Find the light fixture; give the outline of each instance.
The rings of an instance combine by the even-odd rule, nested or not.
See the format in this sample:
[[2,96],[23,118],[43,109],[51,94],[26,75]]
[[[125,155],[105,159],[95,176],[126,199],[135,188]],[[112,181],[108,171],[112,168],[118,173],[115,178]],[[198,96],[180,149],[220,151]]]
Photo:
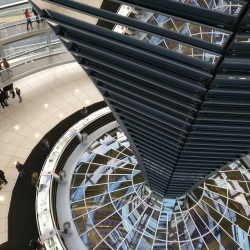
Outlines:
[[86,101],[87,105],[89,102],[87,99]]
[[75,92],[78,93],[79,91],[79,89],[75,89]]
[[35,137],[38,138],[39,136],[38,132],[37,134],[36,132]]
[[63,117],[63,114],[59,114],[59,117]]
[[245,78],[238,78],[241,79],[247,79]]
[[17,163],[17,161],[15,161],[14,164],[15,166]]
[[47,108],[48,108],[49,105],[48,104],[44,104],[44,107]]
[[14,127],[17,131],[19,128],[19,126],[17,125]]
[[0,201],[3,201],[4,200],[4,196],[0,196]]

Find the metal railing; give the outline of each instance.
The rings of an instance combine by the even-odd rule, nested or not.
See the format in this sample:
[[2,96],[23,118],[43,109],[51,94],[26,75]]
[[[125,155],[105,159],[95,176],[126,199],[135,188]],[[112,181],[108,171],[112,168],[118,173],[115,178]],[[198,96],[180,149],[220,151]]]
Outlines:
[[[4,87],[4,86],[9,84],[22,78],[35,73],[39,71],[59,65],[67,63],[74,62],[75,60],[72,55],[68,52],[66,51],[61,51],[63,52],[48,53],[47,55],[41,54],[39,57],[36,55],[28,60],[24,62],[19,63],[14,66],[9,68],[10,69],[5,69],[2,71],[0,71],[0,88]],[[12,71],[13,72],[8,72],[8,70]]]
[[29,13],[33,14],[32,13],[32,7],[27,7],[25,8],[21,8],[13,10],[11,10],[3,12],[0,13],[0,24],[13,22],[14,21],[20,20],[25,18],[25,10],[28,9]]
[[45,29],[50,30],[48,24],[45,22],[44,21],[39,23],[36,22],[36,18],[35,17],[31,17],[32,24],[33,28],[33,30],[31,29],[28,33],[27,28],[27,21],[26,19],[22,19],[7,23],[0,24],[0,41],[6,43],[10,40],[10,38],[19,36],[23,34],[26,35],[31,36],[38,33],[42,30],[45,31]]
[[[33,30],[28,33],[27,28],[26,19],[21,19],[13,22],[0,24],[0,56],[7,59],[11,66],[9,69],[0,70],[0,87],[2,87],[29,75],[48,68],[67,63],[73,62],[74,59],[70,53],[66,51],[66,50],[62,43],[58,40],[52,40],[50,28],[46,22],[37,23],[35,17],[32,17],[33,25]],[[44,34],[41,40],[39,44],[39,36],[37,39],[32,37],[40,34]],[[10,12],[0,13],[0,16],[7,13]],[[19,43],[23,40],[24,45]],[[18,11],[23,11],[23,9],[19,9]],[[14,11],[10,11],[11,14]],[[15,48],[15,42],[17,43]]]
[[8,8],[12,6],[17,6],[17,5],[29,3],[29,1],[27,0],[1,0],[0,5],[0,9]]

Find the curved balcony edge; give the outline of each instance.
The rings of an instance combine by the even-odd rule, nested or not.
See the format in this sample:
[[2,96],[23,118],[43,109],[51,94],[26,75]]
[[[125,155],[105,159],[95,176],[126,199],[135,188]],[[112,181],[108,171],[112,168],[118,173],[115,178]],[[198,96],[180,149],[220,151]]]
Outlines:
[[[85,131],[84,128],[86,128],[100,119],[112,114],[109,107],[105,107],[91,114],[87,117],[81,120],[75,124],[64,133],[54,146],[47,158],[44,164],[40,175],[39,184],[36,195],[36,217],[39,234],[41,239],[44,243],[47,250],[51,250],[50,245],[51,239],[53,242],[53,247],[57,247],[58,250],[63,250],[67,249],[59,235],[59,231],[60,231],[56,222],[57,218],[54,218],[54,213],[52,197],[52,186],[55,181],[52,180],[58,173],[58,168],[61,169],[59,161],[65,152],[70,143],[77,139],[81,142],[81,132]],[[91,133],[98,129],[99,127],[95,125],[94,128],[90,128],[90,133]],[[114,118],[112,119],[107,119],[107,121],[112,120],[113,122]]]
[[26,61],[18,64],[10,68],[10,70],[14,72],[8,74],[7,70],[0,71],[0,88],[2,88],[9,84],[28,76],[43,70],[57,66],[67,63],[74,62],[75,60],[69,52],[65,51],[62,52],[52,53],[44,56],[44,55],[38,58],[37,56],[34,58],[30,58]]
[[36,23],[36,22],[33,16],[32,19],[32,24],[34,29],[30,31],[27,31],[27,26],[26,19],[22,19],[17,21],[6,23],[6,25],[2,24],[2,26],[0,23],[0,44],[3,45],[18,40],[28,37],[47,32],[51,30],[47,23],[44,21],[40,23]]

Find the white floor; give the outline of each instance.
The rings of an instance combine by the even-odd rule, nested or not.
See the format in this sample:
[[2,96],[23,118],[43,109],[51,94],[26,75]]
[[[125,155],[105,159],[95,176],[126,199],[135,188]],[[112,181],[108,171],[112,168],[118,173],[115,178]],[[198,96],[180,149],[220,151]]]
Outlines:
[[17,179],[18,173],[15,168],[14,161],[19,161],[23,163],[37,143],[44,135],[60,121],[83,107],[104,100],[88,77],[77,63],[71,63],[63,66],[60,66],[43,71],[22,79],[14,83],[14,87],[20,88],[23,100],[20,104],[17,97],[12,99],[11,96],[8,100],[10,106],[3,109],[0,105],[0,169],[4,171],[8,184],[3,186],[0,192],[0,244],[8,241],[8,212],[13,188]]

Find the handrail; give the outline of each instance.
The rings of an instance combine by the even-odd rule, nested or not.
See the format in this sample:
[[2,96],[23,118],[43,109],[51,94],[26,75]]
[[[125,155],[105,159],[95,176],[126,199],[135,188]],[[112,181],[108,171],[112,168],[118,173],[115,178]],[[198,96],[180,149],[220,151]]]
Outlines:
[[[24,62],[19,62],[14,66],[7,69],[2,70],[4,71],[0,71],[0,88],[1,88],[7,85],[24,77],[34,73],[48,68],[67,63],[75,61],[71,54],[67,51],[66,50],[64,51],[60,51],[46,54],[42,54],[38,57],[39,56],[35,55]],[[9,69],[13,72],[8,74]]]
[[51,30],[46,22],[36,23],[35,21],[35,17],[30,18],[33,20],[32,22],[33,26],[34,29],[29,32],[27,30],[26,23],[27,23],[26,19],[19,20],[12,22],[8,23],[0,24],[0,42],[1,44],[5,44],[11,42],[17,38],[17,37],[24,36],[20,39],[27,37],[35,35],[38,33],[46,32],[50,30]]
[[[91,114],[87,117],[81,120],[70,128],[57,142],[54,146],[46,160],[43,166],[41,174],[39,180],[39,186],[37,190],[36,197],[36,218],[40,237],[44,238],[45,246],[47,250],[51,250],[50,244],[48,244],[48,238],[54,242],[53,247],[57,247],[57,250],[64,250],[66,249],[59,235],[58,230],[56,226],[55,219],[53,215],[52,200],[52,185],[53,181],[52,174],[56,169],[60,158],[69,144],[77,135],[81,131],[89,125],[95,121],[111,113],[110,108],[106,107]],[[47,237],[44,235],[47,233]]]
[[1,12],[0,15],[0,19],[1,17],[1,15],[7,13],[12,12],[16,12],[20,10],[26,10],[26,9],[30,10],[28,9],[32,10],[32,7],[25,7],[27,8],[23,8],[11,10],[5,12]]
[[19,1],[13,0],[8,3],[0,5],[0,9],[9,8],[7,7],[17,6],[21,4],[29,3],[29,1],[27,0],[21,0]]
[[[29,50],[27,49],[28,50],[18,52],[14,54],[9,55],[11,56],[6,56],[6,57],[10,63],[10,59],[11,60],[17,57],[33,52],[37,50],[39,50],[43,48],[45,48],[51,45],[62,44],[59,40],[58,42],[56,42],[49,44],[42,45],[36,48],[30,49]],[[64,51],[66,51],[66,48],[63,48]],[[17,47],[14,49],[19,48],[21,47]],[[26,60],[27,62],[27,59]]]
[[[25,20],[26,22],[25,14],[25,10],[28,9],[30,13],[31,11],[32,13],[32,7],[25,7],[27,8],[15,9],[17,10],[12,10],[5,12],[0,13],[0,25],[5,25],[3,24],[9,25],[10,23],[10,26],[12,22],[15,22],[21,20]],[[34,15],[31,15],[31,17],[34,17]],[[12,16],[11,13],[13,13],[13,14]],[[14,15],[15,14],[16,12],[16,15]]]

